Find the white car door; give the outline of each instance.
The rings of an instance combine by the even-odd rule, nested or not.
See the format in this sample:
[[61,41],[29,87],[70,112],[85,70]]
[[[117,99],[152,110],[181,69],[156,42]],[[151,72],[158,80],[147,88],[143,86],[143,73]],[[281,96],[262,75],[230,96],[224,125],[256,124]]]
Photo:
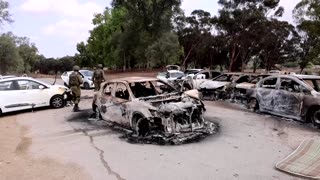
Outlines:
[[20,90],[20,88],[18,83],[16,80],[12,80],[10,81],[6,81],[0,82],[0,107],[3,113],[4,112],[9,112],[21,110],[30,108],[30,107],[27,100],[28,96],[26,95],[24,91]]
[[28,99],[27,97],[28,103],[29,103],[36,107],[48,106],[49,105],[50,97],[51,99],[50,95],[49,90],[50,92],[50,88],[45,88],[45,85],[39,83],[31,80],[25,80],[23,81],[18,81],[19,85],[22,84],[26,84],[26,87],[21,91],[25,91],[23,92],[28,95]]
[[66,85],[69,85],[69,75],[72,73],[68,72],[64,72],[61,76],[62,79]]

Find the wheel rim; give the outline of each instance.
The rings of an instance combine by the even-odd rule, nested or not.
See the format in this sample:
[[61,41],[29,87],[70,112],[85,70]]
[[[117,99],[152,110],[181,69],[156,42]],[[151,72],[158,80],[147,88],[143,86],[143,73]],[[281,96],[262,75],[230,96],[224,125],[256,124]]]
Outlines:
[[319,110],[315,112],[314,115],[313,120],[314,118],[314,123],[316,124],[320,124],[320,110]]
[[52,105],[57,108],[62,107],[63,103],[63,100],[60,98],[54,98],[52,102]]

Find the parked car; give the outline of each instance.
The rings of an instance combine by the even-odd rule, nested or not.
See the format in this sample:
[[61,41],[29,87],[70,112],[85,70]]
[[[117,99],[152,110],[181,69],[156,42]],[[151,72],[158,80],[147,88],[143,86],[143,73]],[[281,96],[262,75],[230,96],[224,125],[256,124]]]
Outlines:
[[[80,70],[79,72],[82,77],[83,77],[83,81],[84,83],[80,86],[85,89],[89,89],[94,88],[94,84],[92,80],[93,72],[94,71],[86,70]],[[69,72],[64,72],[61,76],[62,80],[63,78],[64,84],[65,86],[69,87],[69,77],[73,71],[67,71]]]
[[294,119],[305,122],[312,122],[315,126],[320,127],[320,76],[306,75],[278,75],[265,78],[258,83],[254,89],[250,89],[247,94],[248,100],[248,108],[252,110],[257,110],[268,113],[280,116]]
[[202,69],[188,69],[184,71],[185,76],[188,77],[192,77],[199,73],[200,72],[204,70]]
[[65,100],[67,97],[67,92],[71,90],[63,86],[55,85],[50,85],[32,78],[22,77],[15,77],[13,78],[9,78],[0,80],[0,114],[9,112],[22,110],[34,108],[46,106],[50,106],[54,108],[62,108],[65,104]]
[[[180,78],[183,78],[185,76],[184,72],[181,71],[179,66],[175,65],[168,65],[167,67],[166,65],[166,70],[167,71],[158,73],[157,77],[156,78],[161,80],[167,83],[173,84],[174,81]],[[159,83],[156,85],[158,86],[161,84]]]
[[158,73],[157,78],[158,79],[159,79],[165,82],[170,83],[177,79],[181,77],[184,77],[185,74],[181,71],[177,70],[169,70],[165,72],[162,72]]
[[[165,134],[176,134],[196,131],[203,128],[204,124],[203,114],[205,110],[204,105],[199,98],[197,90],[190,91],[183,93],[175,89],[170,85],[163,81],[155,78],[133,77],[128,78],[117,79],[102,84],[100,91],[95,94],[93,102],[93,109],[102,119],[116,123],[135,131],[140,135],[145,135],[151,131],[159,131]],[[155,86],[160,83],[160,87]]]
[[225,73],[211,80],[207,80],[203,82],[199,85],[199,89],[202,94],[203,98],[207,99],[208,98],[211,100],[222,99],[226,99],[233,98],[234,96],[234,92],[236,85],[241,83],[248,82],[255,77],[256,77],[256,74],[235,73]]
[[209,81],[218,76],[222,74],[219,72],[208,70],[204,70],[196,74],[192,77],[187,77],[183,85],[184,87],[185,85],[186,89],[200,89],[200,84],[201,84],[206,81]]
[[242,102],[246,101],[247,94],[247,90],[250,89],[255,88],[257,83],[261,81],[260,80],[269,76],[271,75],[267,74],[260,74],[255,77],[253,76],[250,78],[252,79],[247,82],[244,82],[236,84],[234,90],[233,98],[241,100]]

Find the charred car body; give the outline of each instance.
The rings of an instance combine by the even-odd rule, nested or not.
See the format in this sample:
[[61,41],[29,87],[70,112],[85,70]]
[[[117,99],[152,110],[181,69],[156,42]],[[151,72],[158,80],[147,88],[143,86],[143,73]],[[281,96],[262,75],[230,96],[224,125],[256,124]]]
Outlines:
[[234,98],[235,94],[235,89],[237,84],[248,82],[253,79],[257,76],[256,74],[252,74],[234,73],[225,73],[211,80],[204,81],[204,82],[199,85],[199,91],[203,94],[203,98],[211,100],[221,99],[225,99]]
[[169,136],[175,134],[187,133],[199,131],[204,128],[205,122],[203,116],[205,109],[204,105],[198,97],[198,90],[193,90],[188,92],[182,93],[163,81],[153,78],[131,77],[129,78],[113,80],[102,84],[100,91],[96,93],[93,102],[93,109],[102,119],[116,123],[126,127],[132,130],[141,136],[144,136],[151,132],[155,131],[160,132],[164,135]]
[[264,78],[265,78],[271,75],[268,74],[262,74],[255,77],[253,76],[251,80],[248,82],[244,82],[236,84],[234,88],[233,98],[242,102],[246,102],[247,98],[247,92],[250,88],[251,89],[255,88],[257,83]]
[[320,127],[320,76],[302,75],[278,75],[276,76],[272,76],[262,79],[256,86],[256,88],[248,90],[247,96],[248,100],[248,108],[253,110],[257,110],[280,116],[294,119],[305,122],[312,122],[315,126]]

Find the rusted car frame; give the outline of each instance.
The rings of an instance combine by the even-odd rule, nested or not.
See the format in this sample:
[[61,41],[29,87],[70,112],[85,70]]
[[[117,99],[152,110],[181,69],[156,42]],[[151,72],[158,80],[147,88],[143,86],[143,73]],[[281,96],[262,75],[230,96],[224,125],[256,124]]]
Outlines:
[[278,75],[276,76],[272,76],[265,78],[258,83],[254,89],[249,89],[247,93],[248,103],[248,108],[252,110],[257,110],[268,113],[301,121],[306,122],[312,122],[315,126],[320,127],[320,95],[319,90],[320,76],[296,75]]

